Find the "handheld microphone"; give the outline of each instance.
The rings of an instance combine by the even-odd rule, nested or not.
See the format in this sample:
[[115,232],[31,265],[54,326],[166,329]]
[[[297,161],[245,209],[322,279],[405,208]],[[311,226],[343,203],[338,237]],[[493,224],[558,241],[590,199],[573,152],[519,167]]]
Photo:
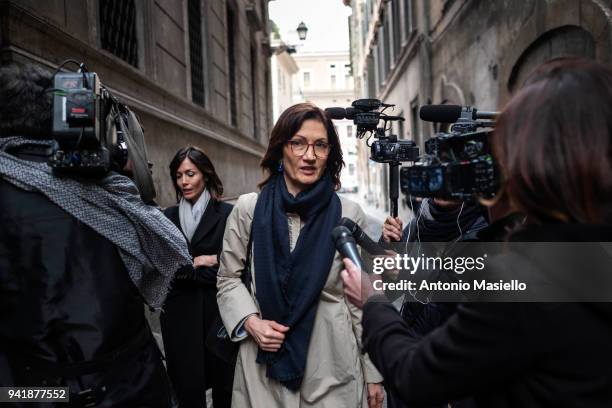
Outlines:
[[494,119],[500,114],[497,112],[483,111],[479,111],[476,109],[468,107],[464,107],[457,105],[423,105],[419,111],[419,116],[421,120],[432,122],[447,123],[454,123],[461,117],[462,111],[471,112],[471,120],[482,119]]
[[378,243],[371,239],[368,234],[363,231],[354,221],[345,217],[341,219],[340,224],[341,225],[346,227],[354,238],[357,243],[371,255],[387,255],[384,249],[378,245]]
[[341,225],[336,227],[332,230],[332,239],[338,252],[340,253],[343,258],[349,258],[360,270],[364,270],[363,262],[358,252],[355,240],[348,229],[344,226]]

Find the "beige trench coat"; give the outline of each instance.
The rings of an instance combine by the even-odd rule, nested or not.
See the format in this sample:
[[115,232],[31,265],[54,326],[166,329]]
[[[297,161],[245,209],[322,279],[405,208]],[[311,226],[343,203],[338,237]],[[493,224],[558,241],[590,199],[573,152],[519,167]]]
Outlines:
[[[382,382],[382,378],[367,356],[361,353],[361,311],[350,303],[344,296],[340,272],[343,268],[341,257],[336,253],[328,278],[321,294],[309,347],[303,382],[298,392],[292,392],[278,382],[266,378],[265,365],[255,363],[258,346],[251,337],[239,339],[235,330],[247,315],[259,312],[256,298],[249,293],[240,278],[246,256],[246,249],[257,196],[256,192],[241,196],[228,218],[224,237],[217,282],[218,289],[217,300],[224,325],[234,341],[241,341],[235,372],[232,401],[232,407],[241,408],[296,408],[300,407],[335,408],[354,408],[367,407],[367,389],[364,384]],[[341,198],[342,216],[352,219],[363,228],[365,221],[365,215],[357,203]],[[294,248],[302,225],[298,215],[288,214],[289,223],[290,247]],[[252,267],[253,275],[252,293],[256,293],[257,272]]]

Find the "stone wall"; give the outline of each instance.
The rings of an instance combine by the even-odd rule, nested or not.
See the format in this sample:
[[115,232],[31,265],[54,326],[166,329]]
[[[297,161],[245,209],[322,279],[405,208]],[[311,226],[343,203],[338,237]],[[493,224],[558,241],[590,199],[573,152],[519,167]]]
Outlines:
[[[201,0],[199,4],[201,16],[204,89],[204,106],[192,102],[188,0],[135,0],[135,27],[138,40],[138,62],[134,67],[101,47],[100,0],[73,1],[53,0],[23,0],[18,1],[0,1],[0,63],[14,61],[38,63],[52,69],[69,57],[86,63],[89,70],[97,72],[104,83],[124,102],[134,108],[143,124],[160,205],[167,206],[176,202],[167,169],[170,159],[179,148],[187,144],[199,145],[209,154],[218,171],[225,186],[225,196],[229,198],[254,190],[261,177],[258,164],[265,150],[271,124],[271,94],[269,77],[267,0]],[[227,16],[228,9],[235,15],[234,41],[236,120],[231,121],[229,95],[230,79]]]
[[[483,110],[501,109],[511,95],[535,66],[551,58],[571,55],[592,58],[608,63],[612,63],[612,0],[391,0],[349,0],[354,16],[351,20],[352,63],[364,97],[375,97],[397,105],[397,110],[407,118],[402,133],[414,140],[423,148],[423,141],[433,134],[433,125],[419,120],[414,110],[427,103],[449,103],[474,106]],[[389,207],[384,177],[370,177],[371,189],[380,193],[384,206]],[[386,68],[378,59],[391,49],[391,60]],[[393,37],[394,30],[385,27],[400,24],[400,39]],[[414,31],[408,37],[404,33],[409,31],[408,17],[412,19]],[[399,40],[401,46],[395,50],[392,45]],[[407,211],[406,206],[400,205],[400,214]],[[366,31],[361,26],[364,21],[369,23]],[[365,168],[364,157],[360,168]]]

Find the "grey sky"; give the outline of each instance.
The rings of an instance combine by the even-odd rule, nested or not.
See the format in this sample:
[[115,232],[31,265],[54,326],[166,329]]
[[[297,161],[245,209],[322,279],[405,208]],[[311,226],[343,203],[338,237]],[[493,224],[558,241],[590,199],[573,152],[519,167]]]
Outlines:
[[308,28],[307,38],[303,43],[303,47],[298,48],[298,52],[337,51],[347,51],[349,46],[348,17],[351,13],[351,9],[343,5],[342,0],[276,0],[268,2],[270,17],[279,27],[282,38],[285,42],[293,45],[299,43],[295,30],[300,22],[304,21]]

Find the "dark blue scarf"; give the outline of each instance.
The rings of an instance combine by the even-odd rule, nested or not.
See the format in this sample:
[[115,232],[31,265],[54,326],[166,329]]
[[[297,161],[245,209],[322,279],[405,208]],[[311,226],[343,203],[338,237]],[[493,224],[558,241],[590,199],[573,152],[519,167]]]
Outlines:
[[[288,191],[282,174],[274,176],[261,191],[255,209],[252,229],[256,283],[256,295],[263,319],[272,320],[289,327],[282,348],[276,352],[266,352],[260,349],[257,358],[258,363],[267,365],[267,376],[278,381],[291,390],[299,390],[305,370],[307,353],[320,294],[328,277],[335,253],[335,248],[331,239],[331,230],[338,225],[341,215],[341,204],[330,177],[327,173],[309,189],[300,193],[294,198]],[[297,213],[305,222],[293,251],[290,250],[287,212]]]

